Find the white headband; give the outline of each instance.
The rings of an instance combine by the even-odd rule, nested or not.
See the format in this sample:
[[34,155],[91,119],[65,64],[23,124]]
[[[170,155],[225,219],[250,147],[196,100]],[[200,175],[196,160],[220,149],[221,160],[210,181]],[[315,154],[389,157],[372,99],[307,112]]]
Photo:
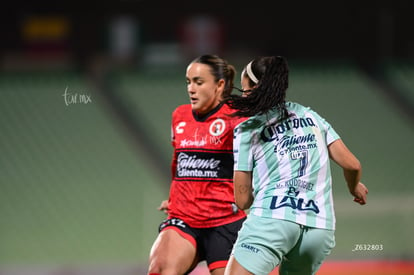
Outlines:
[[252,71],[251,66],[253,61],[251,61],[246,67],[246,71],[249,78],[256,84],[259,82],[258,80]]

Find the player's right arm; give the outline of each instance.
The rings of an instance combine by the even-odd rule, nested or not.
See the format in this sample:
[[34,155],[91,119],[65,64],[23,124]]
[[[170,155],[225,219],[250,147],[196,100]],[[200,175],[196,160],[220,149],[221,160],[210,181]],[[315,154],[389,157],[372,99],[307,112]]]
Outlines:
[[252,172],[248,171],[234,171],[234,190],[235,202],[238,207],[239,208],[243,210],[248,209],[251,205],[253,202],[254,196],[253,198],[252,181]]

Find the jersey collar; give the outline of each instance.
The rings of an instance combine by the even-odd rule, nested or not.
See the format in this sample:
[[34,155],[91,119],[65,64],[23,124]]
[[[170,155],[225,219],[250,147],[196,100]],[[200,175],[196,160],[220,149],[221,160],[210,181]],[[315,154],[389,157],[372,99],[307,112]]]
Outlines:
[[223,105],[223,103],[221,103],[218,105],[209,112],[207,114],[201,115],[195,111],[192,111],[193,116],[195,120],[199,122],[203,122],[207,120],[210,116],[214,115]]

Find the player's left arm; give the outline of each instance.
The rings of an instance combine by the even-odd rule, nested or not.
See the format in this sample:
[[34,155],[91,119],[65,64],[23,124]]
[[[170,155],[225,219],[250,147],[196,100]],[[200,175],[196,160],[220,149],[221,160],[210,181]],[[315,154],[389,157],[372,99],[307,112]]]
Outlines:
[[252,172],[250,171],[234,171],[234,190],[235,202],[238,207],[243,210],[248,209],[251,205],[253,203],[252,182]]
[[361,165],[359,161],[346,146],[341,139],[337,139],[328,146],[330,158],[334,160],[338,165],[342,167],[345,179],[347,183],[349,191],[354,197],[354,201],[362,205],[366,204],[367,198],[368,190],[364,184],[360,182],[361,177],[362,169]]

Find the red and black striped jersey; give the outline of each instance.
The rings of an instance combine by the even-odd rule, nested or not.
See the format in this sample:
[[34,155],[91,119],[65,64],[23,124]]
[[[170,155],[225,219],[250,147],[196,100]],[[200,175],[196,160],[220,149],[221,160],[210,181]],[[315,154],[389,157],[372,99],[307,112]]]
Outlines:
[[235,126],[245,119],[228,116],[233,112],[227,105],[220,105],[206,115],[199,117],[192,109],[190,104],[179,106],[172,114],[172,144],[174,148],[174,154],[172,164],[172,180],[169,198],[169,216],[181,219],[190,226],[198,228],[220,226],[240,219],[245,216],[244,211],[238,210],[234,203],[233,174],[233,131]]

